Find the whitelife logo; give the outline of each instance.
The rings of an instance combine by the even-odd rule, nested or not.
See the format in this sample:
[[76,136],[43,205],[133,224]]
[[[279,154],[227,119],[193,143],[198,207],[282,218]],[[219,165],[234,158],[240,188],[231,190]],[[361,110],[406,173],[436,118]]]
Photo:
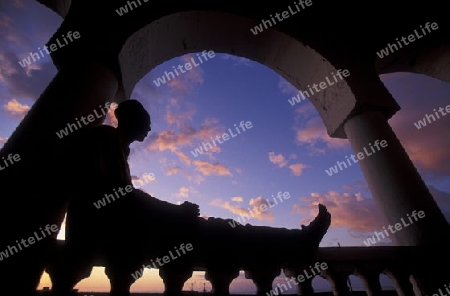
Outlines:
[[[69,44],[69,41],[67,41],[66,37],[72,42],[75,40],[80,38],[80,33],[77,31],[75,31],[72,36],[72,31],[68,31],[66,36],[63,33],[62,38],[64,40],[64,44],[60,42],[59,38],[55,39],[57,44],[52,44],[48,46],[50,47],[44,46],[44,51],[49,55],[51,51],[52,52]],[[35,62],[40,59],[44,57],[44,53],[43,53],[41,48],[39,46],[38,48],[39,53],[30,52],[29,57],[24,59],[18,63],[24,68],[32,63],[31,59]],[[50,49],[50,52],[49,51],[48,49]],[[41,57],[39,54],[40,53]]]
[[[42,235],[42,237],[40,237],[38,233],[35,231],[32,236],[28,237],[28,239],[23,239],[19,242],[20,241],[16,240],[17,247],[13,245],[13,246],[8,245],[6,250],[4,251],[0,251],[0,261],[2,261],[10,256],[11,256],[19,252],[23,248],[21,247],[26,248],[40,240],[44,239],[47,235],[42,228],[43,227],[40,227],[40,231]],[[58,232],[58,228],[56,224],[51,225],[47,224],[45,227],[45,231],[50,235],[54,232]]]
[[430,32],[431,34],[431,29],[436,30],[439,28],[437,23],[435,22],[432,23],[428,22],[425,25],[426,30],[420,25],[421,30],[423,34],[424,35],[420,35],[420,32],[419,34],[415,28],[414,33],[415,34],[411,34],[406,37],[402,36],[401,39],[400,37],[401,41],[397,38],[396,37],[397,44],[394,43],[392,44],[389,43],[388,46],[376,53],[380,59],[383,58],[396,51],[399,50],[399,47],[403,49],[402,42],[405,46],[427,35],[427,30],[429,34]]
[[290,288],[292,288],[291,281],[292,281],[294,285],[298,285],[303,282],[307,279],[310,279],[319,274],[321,274],[321,271],[328,269],[328,265],[324,262],[322,263],[316,262],[313,268],[311,265],[309,266],[311,275],[309,274],[308,273],[306,269],[303,272],[303,274],[300,274],[296,277],[289,278],[285,278],[286,282],[286,283],[289,287],[289,288],[284,284],[282,284],[278,283],[276,288],[266,293],[267,296],[280,295],[285,292]]
[[[364,152],[359,152],[355,155],[351,153],[350,157],[355,164],[359,161],[357,160],[363,160],[364,158],[376,153],[376,152],[381,150],[381,148],[384,148],[388,146],[388,144],[386,140],[377,140],[374,142],[374,146],[378,149],[376,151],[374,147],[373,147],[371,143],[369,143],[369,145],[372,151],[372,153],[369,152],[366,148],[366,147],[363,148]],[[347,164],[343,161],[341,162],[337,161],[337,165],[333,166],[335,167],[330,167],[328,171],[326,168],[325,172],[330,176],[331,176],[338,173],[338,166],[342,172],[343,168],[347,168]],[[345,156],[346,159],[349,166],[353,165],[348,157],[349,156]],[[354,158],[357,157],[358,159]]]
[[14,154],[10,153],[5,160],[5,157],[2,157],[3,163],[5,166],[4,168],[0,163],[0,171],[3,170],[13,164],[21,160],[21,158],[19,154]]
[[[420,120],[413,124],[415,125],[417,129],[421,129],[423,127],[427,126],[427,120],[430,125],[432,123],[431,119],[434,121],[441,118],[435,108],[433,110],[435,113],[436,117],[435,118],[433,114],[427,115],[429,114],[425,114],[425,118],[424,116],[423,120]],[[441,107],[438,109],[440,113],[441,111],[442,116],[445,116],[450,113],[450,105],[448,105],[445,107],[445,111],[444,112],[444,107]]]
[[[177,68],[181,73],[185,73],[188,71],[193,69],[192,64],[193,64],[195,68],[204,62],[203,59],[208,62],[208,57],[211,59],[215,57],[215,53],[211,50],[207,52],[204,50],[201,55],[201,57],[197,52],[197,58],[200,63],[196,63],[193,57],[191,59],[192,63],[188,62],[183,65],[179,64]],[[175,74],[170,70],[169,72],[165,71],[163,76],[160,77],[153,81],[157,87],[168,82],[172,79],[175,79],[175,75],[176,74],[177,78],[180,74],[174,66],[171,67],[174,69]],[[183,68],[184,65],[184,70]],[[167,77],[167,82],[166,80]]]
[[[116,9],[116,13],[120,16],[121,16],[129,12],[128,8],[129,6],[131,12],[134,8],[137,8],[140,6],[144,4],[141,3],[141,0],[136,0],[136,1],[131,1],[127,1],[127,5],[125,5],[121,7],[118,9]],[[142,0],[145,3],[149,2],[149,0]],[[135,2],[137,1],[138,3],[138,4]],[[128,7],[127,6],[128,4]],[[134,7],[133,6],[134,4]]]
[[236,220],[232,220],[227,223],[234,228],[238,225],[244,225],[244,224],[247,218],[247,221],[251,219],[251,217],[255,218],[255,214],[257,215],[262,213],[275,206],[278,205],[277,197],[281,204],[283,201],[283,197],[285,201],[291,197],[289,192],[284,192],[284,193],[280,191],[275,198],[273,194],[272,197],[273,197],[272,202],[266,199],[267,204],[261,204],[257,207],[258,206],[254,206],[252,209],[248,208],[249,212],[250,215],[244,214],[240,214],[240,216]]
[[[328,86],[331,86],[349,76],[350,74],[349,70],[345,69],[343,70],[339,69],[335,75],[333,71],[331,74],[334,81],[335,82],[331,81],[330,80],[328,76],[325,77],[325,81],[320,82],[319,84],[313,82],[313,86],[308,85],[309,93],[308,91],[298,92],[300,93],[296,96],[288,100],[292,107],[296,104],[301,102],[301,101],[306,99],[306,97],[310,97],[315,94],[319,93],[321,90],[325,90]],[[339,81],[338,79],[336,76],[339,76]],[[301,100],[300,96],[301,94],[302,98]]]
[[[300,0],[296,3],[295,1],[294,3],[296,10],[296,11],[291,8],[291,6],[287,6],[289,11],[286,10],[281,13],[275,13],[275,18],[280,22],[288,18],[293,15],[294,15],[312,5],[312,0],[308,0],[304,1]],[[255,27],[250,29],[253,34],[256,35],[264,30],[264,28],[267,29],[272,26],[277,24],[276,20],[274,19],[273,15],[270,15],[270,20],[271,18],[272,22],[269,20],[262,20],[260,25],[256,26]]]
[[[237,136],[237,135],[241,133],[238,127],[237,127],[235,123],[234,126],[237,132],[237,134],[233,134],[233,133],[230,127],[228,130],[230,134],[229,136],[229,134],[225,133],[221,135],[217,135],[215,138],[219,144],[220,144],[224,143],[220,141],[220,136],[224,142],[230,139],[231,134],[231,138],[233,138]],[[198,155],[208,151],[208,148],[212,150],[212,144],[209,142],[202,142],[202,146],[200,146],[191,152],[191,154],[195,157],[199,156]],[[251,129],[253,127],[252,122],[248,121],[247,122],[241,121],[239,125],[239,126],[242,130],[242,132],[245,132],[247,127],[247,129]],[[212,142],[215,147],[218,147],[215,141],[212,136],[211,138]],[[204,149],[205,151],[202,150]]]
[[56,132],[56,134],[59,138],[60,139],[79,129],[81,129],[85,124],[85,126],[93,122],[97,119],[99,119],[106,115],[109,109],[110,108],[114,108],[113,109],[117,107],[116,105],[109,102],[107,102],[103,108],[100,104],[99,106],[102,114],[97,113],[97,110],[94,109],[94,114],[90,114],[87,116],[81,116],[81,119],[75,118],[75,123],[68,123],[66,128],[62,129],[58,132]]
[[[375,231],[373,236],[363,241],[364,244],[369,247],[369,246],[374,244],[378,241],[376,241],[377,238],[379,242],[380,240],[386,238],[384,237],[389,237],[389,233],[384,226],[383,229],[384,233]],[[408,219],[410,223],[405,222],[404,218],[401,218],[402,225],[401,223],[397,223],[394,225],[395,230],[394,232],[393,227],[391,224],[387,227],[392,234],[396,232],[401,230],[403,227],[407,227],[410,225],[414,223],[409,214],[407,214]],[[424,211],[419,211],[418,213],[415,209],[411,214],[415,221],[418,221],[418,217],[420,219],[425,217],[425,215]],[[385,232],[386,236],[384,234]],[[376,239],[375,238],[376,235]]]
[[[147,265],[148,266],[143,265],[143,268],[133,273],[132,276],[135,280],[139,279],[143,275],[145,268],[152,268],[157,269],[168,263],[172,260],[174,260],[178,258],[182,255],[187,253],[186,251],[191,251],[193,250],[193,246],[190,242],[186,244],[182,243],[179,248],[175,247],[174,248],[178,256],[175,256],[172,252],[172,250],[169,251],[169,255],[164,256],[162,259],[158,257],[155,259],[156,261],[151,260],[151,264]],[[182,254],[180,252],[181,249]],[[162,260],[163,262],[160,261]]]

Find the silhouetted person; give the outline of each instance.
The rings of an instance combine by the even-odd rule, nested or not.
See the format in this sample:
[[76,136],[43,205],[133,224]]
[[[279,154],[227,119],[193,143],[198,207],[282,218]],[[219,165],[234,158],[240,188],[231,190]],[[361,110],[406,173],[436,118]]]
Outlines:
[[[173,281],[165,279],[165,287],[176,291],[175,286],[179,287],[179,277],[199,262],[207,267],[219,268],[254,267],[258,265],[287,264],[308,258],[317,247],[330,226],[331,216],[323,205],[319,205],[319,214],[309,225],[301,229],[292,229],[245,225],[230,226],[232,221],[218,218],[200,219],[198,205],[187,202],[181,205],[175,205],[157,199],[140,190],[133,188],[127,159],[130,152],[129,145],[135,141],[143,141],[150,130],[151,121],[148,113],[138,101],[131,100],[120,103],[114,112],[118,120],[118,128],[104,125],[79,131],[73,138],[70,149],[75,152],[72,161],[68,165],[72,173],[68,177],[74,185],[72,197],[69,204],[66,221],[66,246],[57,266],[52,266],[49,271],[52,275],[54,295],[67,295],[77,282],[90,275],[94,262],[101,262],[111,282],[111,295],[129,295],[129,288],[136,279],[132,274],[154,258],[161,257],[181,244],[193,243],[194,251],[158,268],[165,274],[174,274]],[[269,256],[260,258],[260,252],[264,254],[278,254],[273,258]]]
[[[72,135],[73,137],[67,145],[74,153],[72,161],[68,165],[70,182],[75,187],[67,189],[71,191],[71,199],[69,203],[66,220],[66,243],[65,254],[63,258],[63,269],[58,272],[57,283],[53,289],[55,295],[64,295],[81,279],[89,276],[93,266],[94,258],[100,253],[106,265],[107,271],[125,269],[127,264],[126,251],[137,251],[142,244],[142,240],[135,240],[142,235],[138,229],[142,221],[148,220],[148,225],[152,226],[160,219],[164,218],[172,223],[172,228],[178,226],[186,220],[192,220],[199,215],[199,209],[197,205],[187,202],[180,205],[176,205],[161,201],[142,192],[134,190],[127,160],[130,152],[129,145],[135,141],[143,141],[151,129],[151,120],[149,115],[142,105],[136,100],[130,100],[120,103],[114,112],[118,122],[117,128],[106,125],[81,130]],[[156,237],[152,240],[156,242],[160,239]],[[122,276],[130,277],[130,273]],[[150,216],[142,217],[151,213]],[[98,203],[102,200],[104,204]]]

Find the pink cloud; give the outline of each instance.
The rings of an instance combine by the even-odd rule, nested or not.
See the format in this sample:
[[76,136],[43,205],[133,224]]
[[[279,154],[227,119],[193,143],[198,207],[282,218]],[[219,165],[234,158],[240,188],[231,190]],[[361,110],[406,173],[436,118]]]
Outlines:
[[301,176],[303,171],[303,169],[308,168],[308,166],[304,164],[298,163],[296,164],[291,164],[289,167],[289,168],[295,176]]
[[206,176],[216,175],[219,176],[232,176],[232,173],[223,164],[217,163],[210,163],[206,161],[195,160],[194,162],[193,160],[193,164],[199,172]]
[[277,155],[273,152],[269,152],[269,159],[271,163],[276,164],[279,168],[283,167],[287,165],[287,161],[285,157],[281,154],[277,154]]
[[312,221],[317,214],[318,209],[317,207],[319,203],[324,204],[332,216],[332,227],[342,227],[349,228],[350,232],[358,233],[369,232],[381,229],[381,227],[385,225],[383,217],[381,213],[378,209],[373,199],[367,198],[361,193],[342,193],[334,191],[330,191],[323,193],[311,193],[310,196],[302,197],[299,200],[303,203],[293,205],[292,213],[299,214],[305,217],[298,223],[306,225]]
[[232,198],[232,201],[237,202],[243,202],[244,201],[243,197],[237,196],[236,196]]
[[[274,221],[274,215],[270,212],[266,210],[270,208],[269,201],[260,196],[254,199],[252,198],[249,202],[249,208],[246,209],[240,206],[234,205],[227,201],[223,201],[219,199],[213,200],[210,205],[216,206],[227,210],[234,214],[250,219],[254,218],[261,221]],[[240,222],[246,222],[245,220]]]
[[188,195],[198,191],[195,190],[195,189],[183,186],[184,187],[179,188],[178,192],[174,194],[175,197],[182,198],[187,198],[190,196]]
[[[448,132],[448,127],[450,124],[450,115],[442,115],[437,109],[444,108],[450,104],[448,101],[449,90],[448,83],[429,77],[425,77],[422,75],[410,73],[393,73],[380,76],[383,82],[389,90],[393,93],[394,99],[398,102],[402,109],[395,114],[389,121],[389,123],[404,147],[410,158],[421,173],[426,173],[430,176],[444,178],[450,174],[450,153],[448,153],[450,145],[450,139]],[[426,115],[435,115],[436,121],[427,122],[427,126],[417,129],[414,123],[420,120],[423,120]],[[434,112],[434,108],[440,113],[440,118],[438,119]]]
[[321,154],[325,153],[325,148],[332,149],[340,148],[349,147],[349,143],[347,139],[331,138],[327,133],[326,129],[322,120],[320,117],[314,117],[306,122],[305,127],[298,127],[294,128],[296,135],[296,140],[298,144],[303,145],[309,145],[313,155],[314,154]]
[[179,167],[172,167],[168,169],[167,168],[166,175],[169,176],[170,176],[178,174],[182,169]]
[[[424,127],[419,130],[412,124],[421,119],[427,114],[433,114],[432,110],[425,110],[421,109],[422,114],[415,116],[406,112],[399,112],[390,122],[393,128],[409,156],[415,165],[419,168],[438,175],[446,175],[450,174],[450,155],[448,147],[450,147],[450,138],[448,135],[448,127],[450,123],[450,116],[441,118]],[[445,103],[440,105],[445,107]]]
[[[185,93],[189,92],[193,90],[196,84],[201,84],[204,82],[203,73],[204,73],[201,67],[201,64],[197,66],[192,62],[191,57],[198,64],[198,60],[196,56],[192,54],[188,54],[181,57],[181,64],[184,70],[186,63],[191,63],[191,70],[185,70],[185,73],[181,73],[181,71],[175,66],[177,68],[178,76],[176,75],[175,78],[171,80],[166,84],[174,90],[178,92]],[[171,70],[175,75],[175,71],[171,69]]]
[[9,113],[11,115],[17,118],[22,119],[27,113],[30,109],[30,106],[23,104],[22,104],[15,99],[13,99],[9,101],[3,107],[3,109]]

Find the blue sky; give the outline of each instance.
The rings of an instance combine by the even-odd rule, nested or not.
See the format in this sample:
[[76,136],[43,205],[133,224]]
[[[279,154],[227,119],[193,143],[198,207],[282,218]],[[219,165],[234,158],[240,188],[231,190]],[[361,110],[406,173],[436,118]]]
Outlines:
[[[161,199],[174,203],[180,203],[186,200],[199,204],[202,216],[237,219],[240,214],[249,214],[250,208],[264,204],[279,192],[289,192],[290,198],[251,219],[248,223],[276,227],[297,228],[310,222],[317,213],[317,203],[324,203],[333,215],[332,225],[320,246],[364,246],[363,241],[386,225],[372,198],[359,166],[354,165],[331,176],[324,171],[353,153],[347,140],[329,138],[317,112],[308,99],[293,106],[287,101],[299,92],[275,72],[265,66],[240,57],[215,52],[215,57],[157,88],[153,81],[180,64],[188,62],[195,54],[177,57],[158,66],[141,79],[130,97],[141,101],[152,117],[152,131],[144,142],[134,144],[129,161],[136,186]],[[1,4],[0,17],[0,146],[4,143],[56,73],[48,55],[23,69],[18,62],[45,44],[62,21],[60,17],[35,1],[15,0],[8,4]],[[450,218],[450,176],[449,129],[450,115],[419,129],[413,124],[436,109],[450,104],[450,84],[421,75],[406,73],[396,73],[380,76],[383,82],[403,109],[389,121],[447,218]],[[221,135],[230,128],[236,133],[234,126],[242,121],[252,123],[252,127],[205,153],[196,157],[190,152],[217,135]],[[77,289],[89,291],[108,291],[108,281],[101,268],[95,268],[92,276],[78,284]],[[162,282],[154,270],[147,270],[144,276],[132,286],[132,291],[162,291]],[[254,286],[242,275],[232,283],[232,292],[255,292]],[[184,287],[189,290],[193,282],[197,290],[202,290],[204,281],[202,273],[196,273]],[[313,286],[319,290],[330,288],[324,280],[316,278]],[[115,125],[115,119],[110,111],[105,124]],[[41,286],[49,285],[48,275],[44,275]],[[353,277],[354,288],[360,286],[360,281]],[[376,243],[380,245],[392,243],[387,239]],[[155,179],[145,178],[154,173]],[[64,238],[63,230],[59,237]]]

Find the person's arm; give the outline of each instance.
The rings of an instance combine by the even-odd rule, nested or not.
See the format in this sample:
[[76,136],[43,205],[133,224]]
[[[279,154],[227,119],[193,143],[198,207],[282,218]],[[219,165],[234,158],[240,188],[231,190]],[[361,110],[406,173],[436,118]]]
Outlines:
[[159,213],[164,214],[171,213],[169,214],[183,215],[187,217],[199,217],[199,206],[195,204],[188,202],[187,201],[180,205],[173,204],[159,199],[150,195],[139,189],[134,190],[135,195],[142,199],[146,206]]

